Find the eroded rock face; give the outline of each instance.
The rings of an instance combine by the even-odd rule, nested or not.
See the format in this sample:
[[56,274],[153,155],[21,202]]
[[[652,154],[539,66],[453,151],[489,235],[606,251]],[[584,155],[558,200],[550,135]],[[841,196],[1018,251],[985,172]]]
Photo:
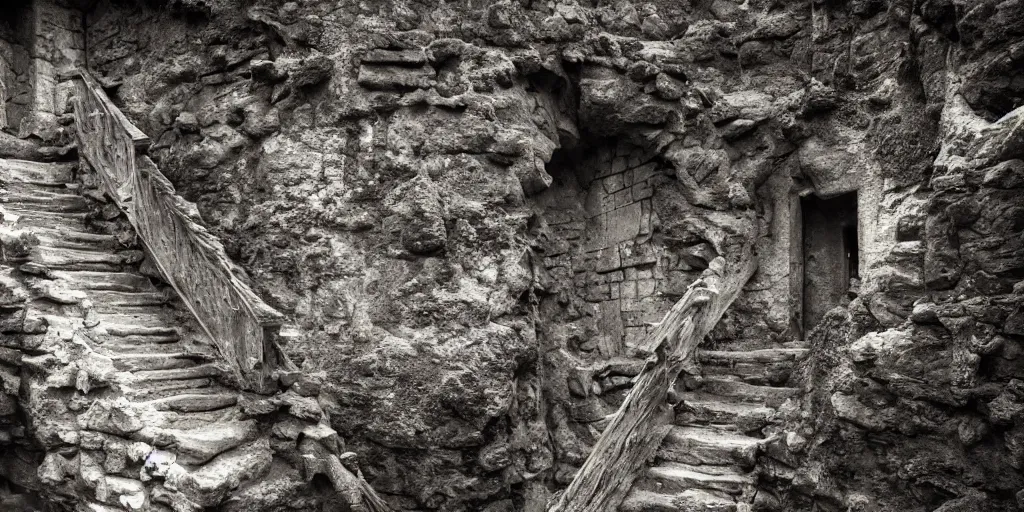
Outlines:
[[170,1],[160,7],[103,1],[86,17],[89,65],[102,74],[125,113],[156,141],[149,152],[183,195],[191,198],[266,299],[295,321],[286,351],[308,371],[325,371],[324,400],[334,428],[363,456],[366,478],[398,508],[413,510],[541,510],[551,491],[568,482],[627,386],[629,372],[614,366],[714,258],[755,242],[762,268],[711,336],[716,344],[760,347],[802,336],[791,257],[799,242],[790,200],[809,190],[825,196],[858,191],[862,283],[855,299],[821,325],[803,383],[812,392],[792,419],[793,449],[776,458],[807,477],[780,481],[776,490],[789,509],[922,510],[976,506],[1009,509],[1023,485],[1012,470],[1022,461],[1015,359],[1024,331],[1021,301],[1021,110],[1024,93],[1008,71],[1019,63],[1021,11],[1015,2],[737,2],[493,3],[473,7],[433,2],[216,1]]

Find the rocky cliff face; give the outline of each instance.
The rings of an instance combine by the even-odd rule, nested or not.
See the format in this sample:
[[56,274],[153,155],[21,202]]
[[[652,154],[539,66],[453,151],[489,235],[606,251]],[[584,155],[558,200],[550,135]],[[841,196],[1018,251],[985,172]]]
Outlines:
[[815,355],[801,376],[808,393],[769,460],[785,510],[1012,510],[1021,481],[1024,390],[1016,361],[1022,337],[1022,114],[1024,87],[1011,71],[1024,66],[1024,2],[880,1],[497,2],[493,3],[182,0],[146,3],[102,0],[86,18],[88,61],[126,112],[155,142],[150,153],[250,274],[259,293],[294,319],[286,350],[305,370],[324,372],[333,425],[366,460],[362,468],[372,485],[406,510],[541,510],[550,493],[570,480],[629,380],[619,360],[716,256],[734,257],[747,242],[758,246],[761,269],[712,336],[714,345],[765,346],[802,337],[796,266],[791,264],[801,228],[792,206],[801,193],[858,193],[861,283],[857,299],[829,316],[814,336]]

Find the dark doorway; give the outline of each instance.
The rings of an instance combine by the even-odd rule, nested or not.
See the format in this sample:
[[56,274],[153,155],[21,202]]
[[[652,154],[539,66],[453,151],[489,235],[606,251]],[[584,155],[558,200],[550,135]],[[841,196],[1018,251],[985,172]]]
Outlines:
[[816,326],[828,311],[837,306],[847,304],[852,280],[859,280],[859,250],[857,220],[857,192],[853,192],[826,199],[811,195],[801,199],[803,226],[803,327],[805,335]]

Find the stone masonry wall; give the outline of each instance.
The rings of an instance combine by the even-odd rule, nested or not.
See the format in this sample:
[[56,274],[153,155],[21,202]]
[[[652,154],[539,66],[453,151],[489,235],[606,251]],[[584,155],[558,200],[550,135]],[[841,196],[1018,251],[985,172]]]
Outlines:
[[[662,295],[665,291],[665,265],[661,264],[662,250],[652,236],[652,223],[657,221],[652,201],[655,186],[662,183],[666,170],[664,164],[649,160],[650,154],[622,143],[619,147],[597,149],[590,157],[565,169],[550,168],[557,181],[548,192],[537,198],[541,215],[553,236],[544,249],[544,266],[554,280],[569,283],[587,304],[593,305],[598,324],[597,333],[580,349],[593,350],[605,357],[628,354],[628,348],[642,340],[650,324],[658,322],[674,301]],[[562,184],[560,178],[573,183]]]
[[[31,97],[30,118],[23,121],[19,128],[19,136],[23,138],[32,135],[48,141],[62,140],[66,142],[70,137],[62,126],[69,124],[70,104],[69,99],[74,88],[70,80],[62,80],[61,75],[72,71],[75,67],[85,65],[85,52],[84,27],[82,21],[82,14],[78,9],[69,7],[55,0],[33,0],[31,18],[23,21],[31,24],[31,36],[29,88]],[[60,116],[65,116],[62,123],[57,123]]]

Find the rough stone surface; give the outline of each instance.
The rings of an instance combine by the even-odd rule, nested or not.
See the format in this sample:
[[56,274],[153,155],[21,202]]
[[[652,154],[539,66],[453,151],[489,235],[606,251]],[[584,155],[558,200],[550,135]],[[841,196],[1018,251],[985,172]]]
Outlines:
[[[147,432],[133,410],[91,394],[119,392],[106,363],[74,352],[73,330],[24,305],[28,299],[52,301],[77,312],[79,297],[19,285],[53,270],[24,260],[30,240],[6,237],[0,297],[3,346],[22,354],[0,359],[0,443],[27,466],[3,465],[4,477],[13,482],[81,480],[106,507],[135,506],[138,488],[119,479],[132,450],[100,435],[166,446],[194,442],[189,458],[237,461],[257,483],[241,488],[216,466],[205,473],[176,474],[178,489],[147,483],[151,502],[213,504],[235,492],[232,507],[320,506],[291,462],[267,459],[301,437],[296,421],[325,421],[361,459],[362,474],[397,510],[542,510],[553,493],[568,483],[638,371],[632,348],[711,262],[754,240],[760,269],[711,335],[706,348],[744,353],[809,338],[811,356],[796,369],[758,361],[693,371],[684,389],[729,394],[737,403],[694,400],[696,417],[721,420],[775,442],[758,459],[757,506],[764,510],[1014,510],[1024,483],[1024,374],[1020,369],[1024,340],[1024,87],[1015,73],[1023,64],[1024,5],[1020,0],[668,1],[440,2],[205,0],[85,2],[84,36],[78,12],[41,0],[28,7],[0,9],[0,96],[9,133],[66,142],[66,93],[56,71],[85,57],[122,110],[154,141],[148,153],[199,211],[266,300],[289,317],[285,350],[303,371],[324,376],[273,398],[231,397],[241,411],[267,422],[255,442],[248,426],[216,439]],[[825,317],[814,331],[803,324],[804,268],[800,196],[832,197],[856,191],[859,271]],[[743,492],[749,480],[674,468],[670,485],[690,485],[696,479]],[[643,495],[642,506],[733,506],[694,491],[674,501]],[[27,435],[15,411],[20,403],[31,416],[51,406],[56,412]],[[40,158],[22,141],[0,146]],[[805,390],[802,400],[786,401],[793,386]]]

